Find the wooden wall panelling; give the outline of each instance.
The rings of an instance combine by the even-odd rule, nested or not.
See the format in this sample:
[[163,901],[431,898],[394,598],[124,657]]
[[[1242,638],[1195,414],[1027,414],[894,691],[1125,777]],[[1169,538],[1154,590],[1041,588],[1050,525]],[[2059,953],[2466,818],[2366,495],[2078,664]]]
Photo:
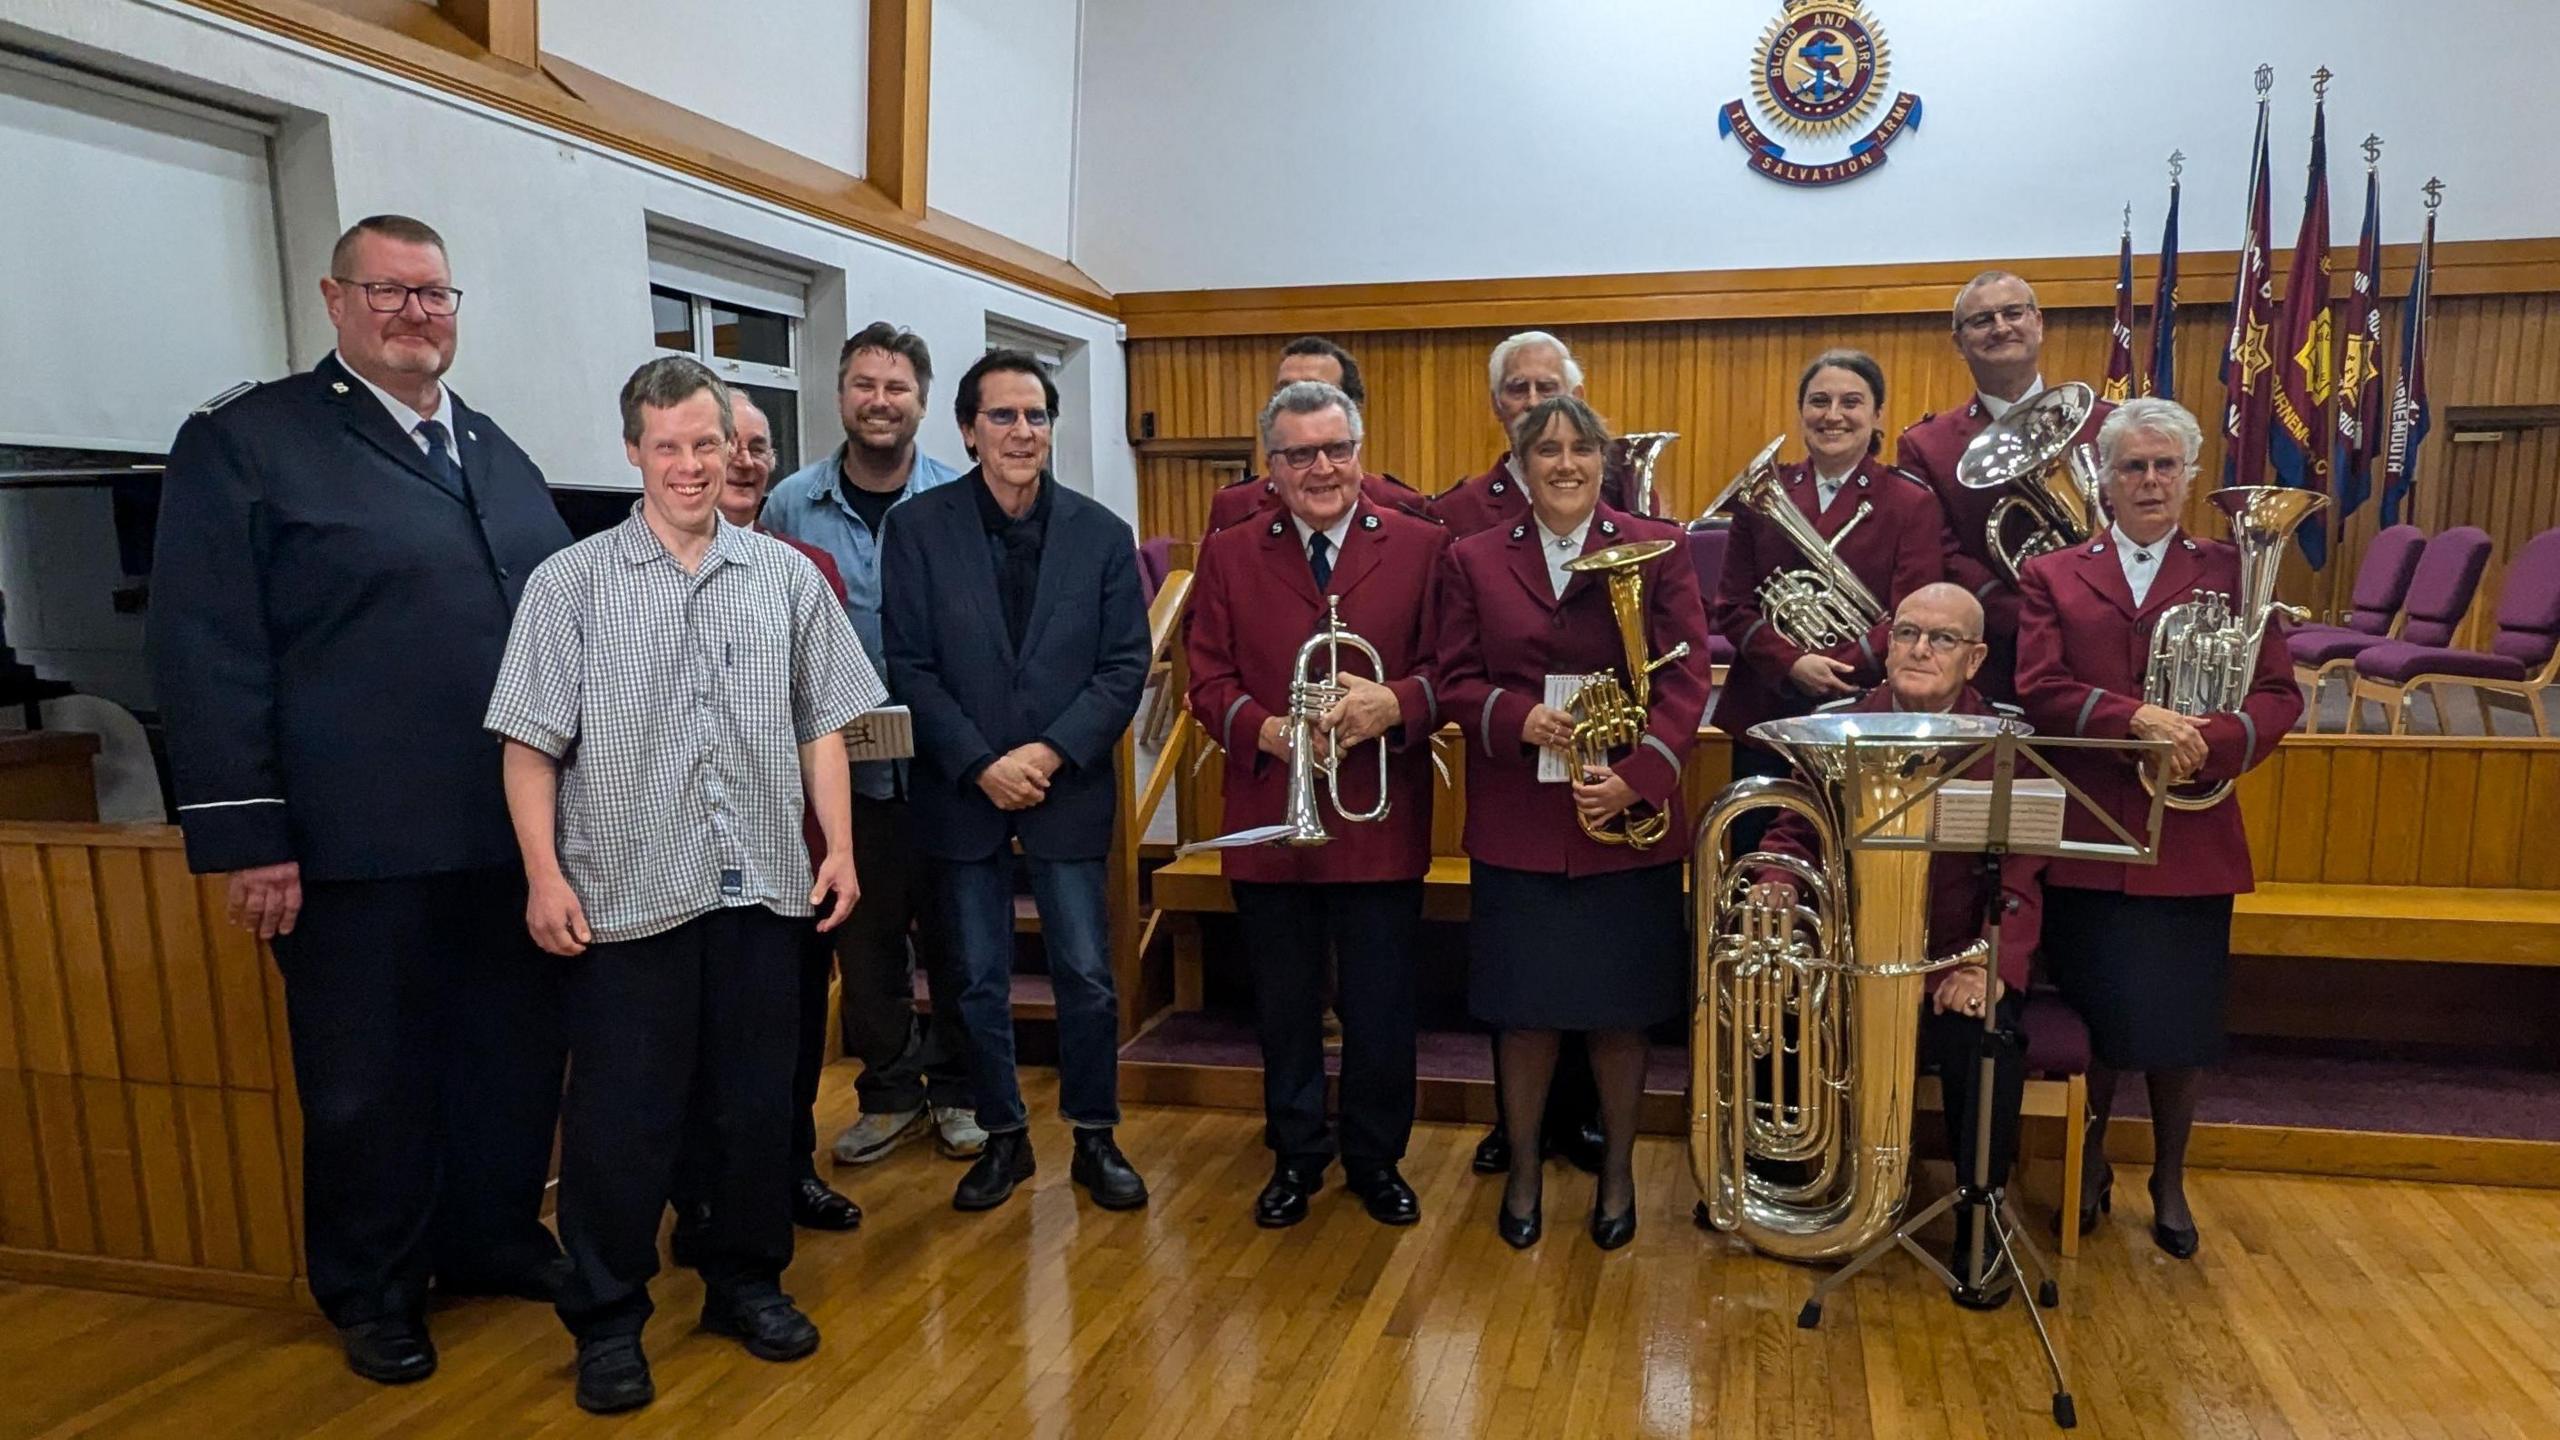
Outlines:
[[2560,866],[2551,862],[2549,836],[2560,833],[2560,800],[2545,799],[2542,790],[2560,790],[2560,742],[2522,739],[2295,735],[2241,782],[2239,796],[2259,880],[2340,885],[2407,885],[2560,891]]

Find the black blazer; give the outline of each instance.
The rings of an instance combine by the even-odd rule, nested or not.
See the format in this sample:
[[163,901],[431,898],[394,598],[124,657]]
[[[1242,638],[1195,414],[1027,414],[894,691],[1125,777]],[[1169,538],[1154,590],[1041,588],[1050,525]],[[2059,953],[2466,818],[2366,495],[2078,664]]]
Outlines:
[[524,578],[570,538],[537,467],[489,418],[454,399],[455,437],[470,498],[450,487],[372,393],[331,354],[310,372],[283,378],[197,412],[179,430],[164,479],[149,619],[150,645],[190,867],[204,873],[298,860],[308,881],[389,878],[519,863],[500,784],[499,743],[481,725]]
[[[1150,660],[1150,640],[1131,527],[1098,503],[1043,478],[1054,489],[1035,601],[1021,653],[1010,643],[977,496],[985,480],[975,468],[956,482],[920,493],[890,510],[881,543],[884,652],[892,698],[913,711],[917,752],[911,790],[919,843],[927,853],[946,860],[982,861],[1018,835],[1027,854],[1046,859],[1094,859],[1107,854],[1115,809],[1114,746],[1134,718]],[[973,780],[982,765],[1035,739],[1048,741],[1066,760],[1041,804],[1020,812],[1001,812]]]

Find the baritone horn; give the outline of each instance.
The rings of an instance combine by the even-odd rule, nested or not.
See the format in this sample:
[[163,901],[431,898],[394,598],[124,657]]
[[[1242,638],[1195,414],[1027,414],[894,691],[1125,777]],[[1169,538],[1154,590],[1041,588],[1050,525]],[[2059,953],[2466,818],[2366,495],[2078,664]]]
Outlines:
[[[1697,879],[1692,900],[1698,1007],[1692,1018],[1689,1154],[1705,1222],[1779,1258],[1815,1262],[1856,1254],[1893,1229],[1907,1199],[1920,1006],[1927,975],[1956,965],[1988,963],[1985,941],[1936,961],[1926,955],[1931,852],[1918,845],[1930,832],[1933,786],[2004,724],[1982,715],[1862,713],[1821,714],[1760,724],[1750,734],[1791,759],[1802,778],[1748,778],[1726,789],[1702,816],[1692,857]],[[1731,830],[1740,816],[1763,808],[1792,812],[1814,831],[1812,861],[1767,851],[1729,855]],[[1765,906],[1752,893],[1763,870],[1784,872],[1799,891],[1792,907]]]
[[1680,437],[1678,432],[1636,432],[1616,437],[1609,446],[1611,464],[1624,468],[1631,477],[1630,506],[1633,513],[1649,517],[1655,515],[1656,487],[1654,473],[1663,449]]
[[1333,838],[1323,820],[1317,796],[1322,793],[1341,820],[1360,824],[1382,820],[1390,810],[1388,758],[1384,736],[1375,740],[1379,798],[1368,810],[1354,810],[1344,802],[1341,787],[1342,748],[1332,735],[1317,733],[1322,716],[1347,694],[1334,677],[1342,673],[1343,650],[1349,648],[1365,660],[1378,684],[1389,678],[1377,647],[1341,624],[1339,596],[1329,596],[1326,622],[1298,649],[1293,666],[1287,713],[1291,770],[1283,821],[1183,845],[1177,853],[1273,844],[1308,847],[1326,844]]
[[1769,624],[1797,649],[1824,651],[1859,639],[1884,618],[1884,607],[1850,568],[1837,557],[1834,547],[1875,510],[1871,502],[1861,497],[1855,513],[1827,542],[1784,491],[1774,460],[1786,437],[1782,434],[1769,443],[1706,508],[1700,519],[1729,503],[1751,509],[1770,521],[1805,561],[1805,568],[1776,570],[1762,583],[1758,599]]
[[[1988,512],[1985,546],[2013,583],[2027,559],[2087,541],[2105,521],[2095,447],[2072,443],[2095,405],[2095,392],[2086,384],[2073,382],[2049,388],[2023,399],[1971,441],[1957,463],[1956,480],[1967,489],[2001,492]],[[2031,523],[2015,543],[2007,539],[2011,518],[2023,512]]]
[[[2228,518],[2239,555],[2238,597],[2206,591],[2163,611],[2154,626],[2145,676],[2144,701],[2190,717],[2237,712],[2254,682],[2257,660],[2270,625],[2279,612],[2298,623],[2310,612],[2274,599],[2283,551],[2296,529],[2327,506],[2327,497],[2308,490],[2276,486],[2222,488],[2206,498]],[[2229,795],[2234,783],[2223,779],[2191,793],[2173,789],[2161,798],[2168,807],[2183,811],[2210,810]],[[2157,788],[2151,769],[2141,771],[2147,788]]]
[[[1643,593],[1643,565],[1679,547],[1682,542],[1668,538],[1617,544],[1567,562],[1563,568],[1572,573],[1599,573],[1604,577],[1624,652],[1627,680],[1623,685],[1613,671],[1603,670],[1586,676],[1566,709],[1574,723],[1570,758],[1577,778],[1590,768],[1609,764],[1615,752],[1638,745],[1647,731],[1652,672],[1686,657],[1691,649],[1685,640],[1660,656],[1648,659]],[[1626,811],[1609,822],[1596,824],[1576,811],[1582,830],[1595,841],[1646,850],[1668,833],[1669,814],[1661,810],[1639,818]]]

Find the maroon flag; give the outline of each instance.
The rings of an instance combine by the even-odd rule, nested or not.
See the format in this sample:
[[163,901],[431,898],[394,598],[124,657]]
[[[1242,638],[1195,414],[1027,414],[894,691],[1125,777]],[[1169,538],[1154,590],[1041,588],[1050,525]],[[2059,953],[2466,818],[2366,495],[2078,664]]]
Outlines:
[[2130,204],[2125,209],[2125,223],[2120,240],[2119,267],[2115,292],[2115,308],[2112,322],[2110,358],[2101,397],[2119,405],[2129,398],[2134,374],[2133,336],[2134,316],[2133,285],[2133,254],[2130,236]]
[[2268,93],[2272,85],[2272,67],[2261,66],[2257,72],[2258,114],[2253,150],[2248,210],[2237,275],[2231,328],[2226,341],[2223,370],[2226,395],[2224,429],[2226,438],[2225,485],[2254,486],[2265,482],[2270,421],[2273,360],[2270,351],[2275,315],[2269,260]]
[[[2315,73],[2315,115],[2303,212],[2281,317],[2281,338],[2274,352],[2280,381],[2274,394],[2270,456],[2280,484],[2327,494],[2329,487],[2328,407],[2334,376],[2333,318],[2329,310],[2330,236],[2326,180],[2325,91],[2332,74],[2324,67]],[[2306,557],[2316,570],[2326,562],[2326,517],[2316,517],[2296,532]]]
[[2374,466],[2381,455],[2385,423],[2381,313],[2377,302],[2380,271],[2378,164],[2380,140],[2369,135],[2363,147],[2368,160],[2368,184],[2355,273],[2340,327],[2344,342],[2336,385],[2336,413],[2332,481],[2342,526],[2371,493]]

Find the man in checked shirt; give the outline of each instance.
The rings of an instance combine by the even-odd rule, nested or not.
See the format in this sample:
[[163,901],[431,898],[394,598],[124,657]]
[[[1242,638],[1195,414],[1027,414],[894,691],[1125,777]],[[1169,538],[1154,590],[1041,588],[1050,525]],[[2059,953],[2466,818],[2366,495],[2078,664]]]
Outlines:
[[[558,1225],[573,1269],[557,1308],[578,1342],[577,1403],[599,1413],[645,1406],[655,1394],[641,1342],[658,1233],[693,1085],[701,1084],[719,1161],[698,1256],[706,1290],[702,1324],[766,1360],[795,1360],[815,1351],[819,1332],[779,1288],[792,1252],[793,1081],[801,923],[824,907],[821,929],[840,924],[857,900],[843,726],[886,697],[842,611],[812,562],[780,541],[724,522],[716,506],[736,428],[728,390],[698,361],[674,356],[643,364],[620,394],[627,455],[643,476],[643,496],[626,522],[552,556],[527,581],[484,725],[505,739],[505,791],[529,879],[528,929],[545,950],[564,958],[572,1073],[563,1107]],[[814,875],[801,830],[804,793],[827,843]]]

